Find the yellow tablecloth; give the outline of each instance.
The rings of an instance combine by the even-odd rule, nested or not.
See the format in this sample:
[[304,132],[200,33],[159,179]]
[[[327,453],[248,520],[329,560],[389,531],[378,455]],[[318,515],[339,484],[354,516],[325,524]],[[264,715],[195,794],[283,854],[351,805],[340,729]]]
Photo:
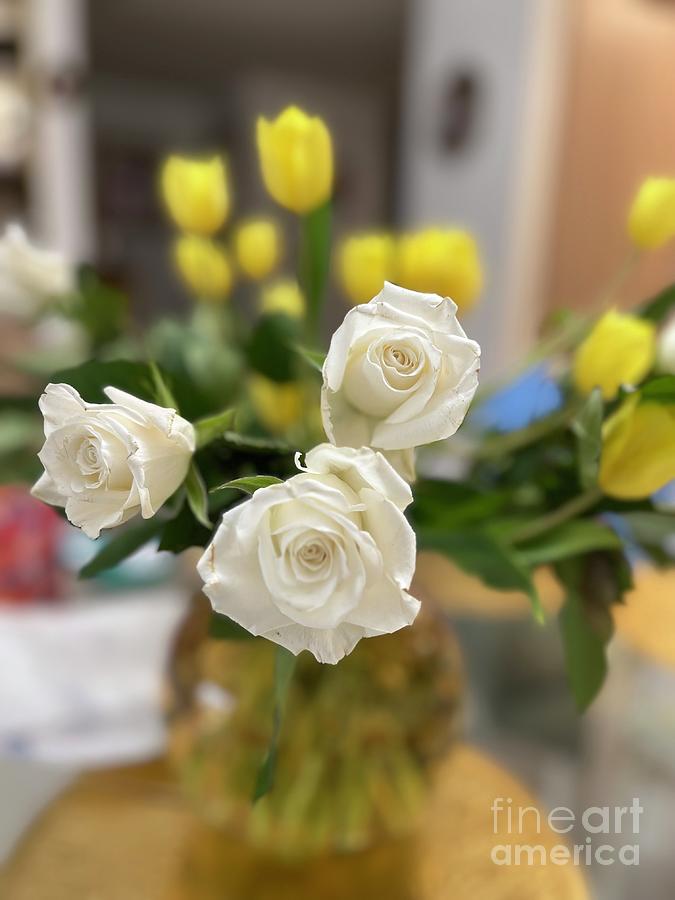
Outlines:
[[[541,844],[548,848],[563,840],[546,829],[540,834],[530,830],[517,837],[493,833],[492,803],[495,797],[512,798],[514,806],[535,804],[529,794],[511,775],[474,748],[459,744],[439,768],[425,826],[414,839],[382,846],[360,854],[326,857],[301,866],[288,866],[257,854],[253,849],[208,828],[183,804],[177,789],[162,766],[139,767],[87,775],[52,805],[28,836],[0,879],[0,896],[9,900],[303,900],[335,900],[372,898],[392,900],[582,900],[588,897],[581,871],[573,866],[495,866],[491,859],[492,846],[509,842]],[[531,814],[526,824],[535,825]]]

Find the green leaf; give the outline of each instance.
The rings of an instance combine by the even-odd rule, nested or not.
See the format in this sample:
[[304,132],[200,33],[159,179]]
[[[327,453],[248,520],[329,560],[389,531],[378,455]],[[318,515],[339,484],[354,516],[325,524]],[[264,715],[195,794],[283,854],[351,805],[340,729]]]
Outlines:
[[517,554],[523,564],[528,567],[535,567],[546,564],[550,564],[595,550],[620,549],[622,545],[619,537],[609,526],[592,519],[579,519],[564,523],[550,530],[539,537],[518,547]]
[[266,755],[259,771],[253,796],[254,803],[260,799],[272,789],[276,771],[279,738],[287,696],[296,662],[296,657],[284,647],[277,646],[275,658],[274,709],[273,720],[273,726],[271,738]]
[[206,528],[211,530],[212,526],[208,514],[208,499],[206,489],[203,480],[194,460],[190,466],[185,482],[188,504],[196,520]]
[[91,578],[120,563],[157,535],[163,528],[164,522],[156,518],[141,521],[135,525],[125,527],[105,542],[93,559],[80,570],[79,575],[81,579]]
[[225,444],[237,449],[254,453],[256,452],[265,454],[269,453],[290,454],[295,452],[294,448],[285,442],[277,439],[250,435],[245,435],[232,431],[226,431],[220,438]]
[[675,514],[649,511],[638,511],[622,514],[620,518],[630,529],[632,537],[640,544],[653,545],[660,545],[667,539],[675,536]]
[[310,341],[318,340],[326,285],[328,277],[330,264],[332,207],[329,200],[327,203],[303,217],[301,221],[301,243],[299,268],[300,284],[307,301],[307,333]]
[[103,282],[91,266],[82,266],[78,274],[78,288],[65,312],[80,322],[87,330],[94,345],[98,348],[115,339],[124,331],[127,319],[128,303],[126,296],[118,290]]
[[639,313],[642,318],[648,319],[656,323],[660,323],[664,321],[675,307],[675,284],[673,284],[663,290],[648,301],[641,308]]
[[321,351],[312,350],[296,344],[295,350],[312,368],[320,373],[323,371],[323,366],[326,356],[325,352]]
[[207,528],[198,522],[192,512],[189,503],[185,502],[177,516],[164,524],[158,549],[178,554],[191,547],[196,546],[203,547],[210,541],[212,530],[211,525]]
[[414,501],[411,511],[411,518],[419,526],[437,528],[452,531],[471,523],[480,523],[488,521],[504,508],[509,499],[508,494],[496,490],[484,491],[463,482],[421,479],[415,484]]
[[179,408],[177,402],[162,373],[156,363],[150,361],[149,365],[153,381],[156,403],[160,406],[178,411]]
[[253,331],[247,345],[247,355],[251,367],[271,380],[278,382],[291,382],[297,377],[298,357],[295,346],[299,337],[301,324],[299,321],[281,313],[262,316]]
[[213,612],[210,619],[208,634],[210,638],[221,640],[252,640],[256,637],[240,625],[228,617],[219,613]]
[[580,411],[572,422],[571,426],[577,440],[578,468],[580,482],[584,490],[593,487],[597,482],[602,444],[602,428],[604,407],[601,391],[596,387],[589,395]]
[[66,383],[75,388],[87,402],[110,402],[103,392],[104,387],[112,386],[151,402],[156,402],[155,384],[149,364],[123,360],[104,362],[93,360],[71,368],[60,370],[49,378],[54,383]]
[[230,408],[215,415],[203,418],[193,423],[197,437],[197,447],[200,448],[214,440],[222,437],[233,425],[236,413],[236,409]]
[[675,403],[675,376],[671,375],[667,375],[655,378],[646,383],[640,390],[640,401],[664,403],[668,404]]
[[543,622],[544,614],[539,597],[533,582],[531,573],[515,551],[505,546],[485,532],[475,531],[450,532],[445,530],[424,528],[419,530],[417,535],[418,549],[428,549],[443,553],[468,574],[477,576],[483,583],[492,588],[505,591],[520,591],[526,594],[531,601],[534,617],[539,622]]
[[226,489],[237,489],[247,493],[252,494],[259,489],[267,487],[275,484],[282,483],[282,480],[274,476],[262,475],[253,475],[236,479],[222,484],[211,489],[209,493],[212,493]]
[[568,678],[577,707],[581,711],[585,711],[600,690],[607,673],[607,665],[604,640],[592,628],[585,613],[581,593],[577,587],[568,585],[565,602],[559,616],[559,620],[563,642]]

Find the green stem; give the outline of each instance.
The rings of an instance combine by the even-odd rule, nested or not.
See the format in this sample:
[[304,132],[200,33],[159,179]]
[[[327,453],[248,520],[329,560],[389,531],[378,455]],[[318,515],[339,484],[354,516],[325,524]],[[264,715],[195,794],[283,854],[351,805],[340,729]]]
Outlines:
[[566,407],[519,430],[485,439],[472,455],[474,459],[482,460],[495,458],[515,451],[536,442],[551,433],[567,425],[574,417],[578,411],[578,403],[572,403]]
[[300,228],[299,282],[304,294],[307,306],[306,323],[306,341],[311,348],[319,344],[321,319],[326,285],[329,271],[330,251],[331,207],[329,202],[300,218]]
[[596,486],[573,498],[565,504],[516,530],[509,537],[509,543],[513,544],[524,543],[574,518],[594,506],[602,498],[602,491]]

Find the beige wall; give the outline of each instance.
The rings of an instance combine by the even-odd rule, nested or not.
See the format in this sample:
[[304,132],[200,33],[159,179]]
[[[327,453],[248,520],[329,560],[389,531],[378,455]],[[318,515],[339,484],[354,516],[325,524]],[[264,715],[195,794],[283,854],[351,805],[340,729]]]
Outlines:
[[[584,307],[604,286],[630,250],[625,231],[626,206],[642,177],[648,174],[675,174],[675,4],[655,0],[561,0],[575,7],[570,48],[568,87],[561,138],[560,172],[556,192],[548,288],[542,301],[551,309],[564,305]],[[648,257],[627,283],[620,300],[625,306],[675,279],[675,247]]]

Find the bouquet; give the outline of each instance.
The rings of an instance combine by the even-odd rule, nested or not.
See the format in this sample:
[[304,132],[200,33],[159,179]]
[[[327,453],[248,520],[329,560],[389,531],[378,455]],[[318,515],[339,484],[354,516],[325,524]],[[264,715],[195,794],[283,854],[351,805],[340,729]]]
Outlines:
[[[331,260],[332,137],[323,120],[290,106],[273,121],[258,120],[257,141],[262,179],[272,199],[294,217],[289,247],[297,248],[297,279],[272,280],[282,248],[281,227],[270,217],[245,220],[225,239],[222,232],[230,212],[229,175],[223,159],[169,158],[161,171],[161,193],[177,232],[173,255],[178,273],[198,302],[191,322],[161,322],[136,342],[125,335],[114,301],[105,312],[112,330],[95,334],[98,358],[55,374],[39,399],[46,433],[34,495],[65,510],[66,517],[92,539],[115,529],[82,574],[92,577],[154,539],[163,551],[204,548],[196,568],[213,611],[209,633],[245,653],[248,639],[276,644],[276,659],[264,682],[273,707],[268,746],[252,785],[256,799],[269,791],[275,779],[285,700],[299,653],[316,661],[302,676],[304,687],[324,666],[336,666],[333,685],[356,646],[414,626],[421,605],[411,592],[417,549],[437,550],[493,588],[525,592],[539,621],[544,615],[532,575],[538,567],[550,566],[566,592],[560,623],[571,687],[580,710],[586,708],[603,684],[613,608],[631,586],[630,554],[638,550],[658,565],[670,563],[665,544],[675,520],[658,493],[675,475],[675,331],[667,322],[675,301],[675,285],[627,315],[613,308],[618,284],[587,315],[561,317],[508,385],[479,387],[480,346],[465,333],[459,319],[480,292],[482,272],[475,240],[464,230],[432,228],[399,236],[376,232],[348,237],[333,262],[352,305],[326,347],[320,342],[323,306]],[[629,233],[637,250],[654,249],[675,236],[675,180],[648,179],[637,194],[629,215]],[[430,477],[425,460],[432,452],[436,472],[445,456],[454,458],[459,478]],[[87,308],[81,272],[76,309]],[[261,297],[257,312],[250,300],[258,290]]]

